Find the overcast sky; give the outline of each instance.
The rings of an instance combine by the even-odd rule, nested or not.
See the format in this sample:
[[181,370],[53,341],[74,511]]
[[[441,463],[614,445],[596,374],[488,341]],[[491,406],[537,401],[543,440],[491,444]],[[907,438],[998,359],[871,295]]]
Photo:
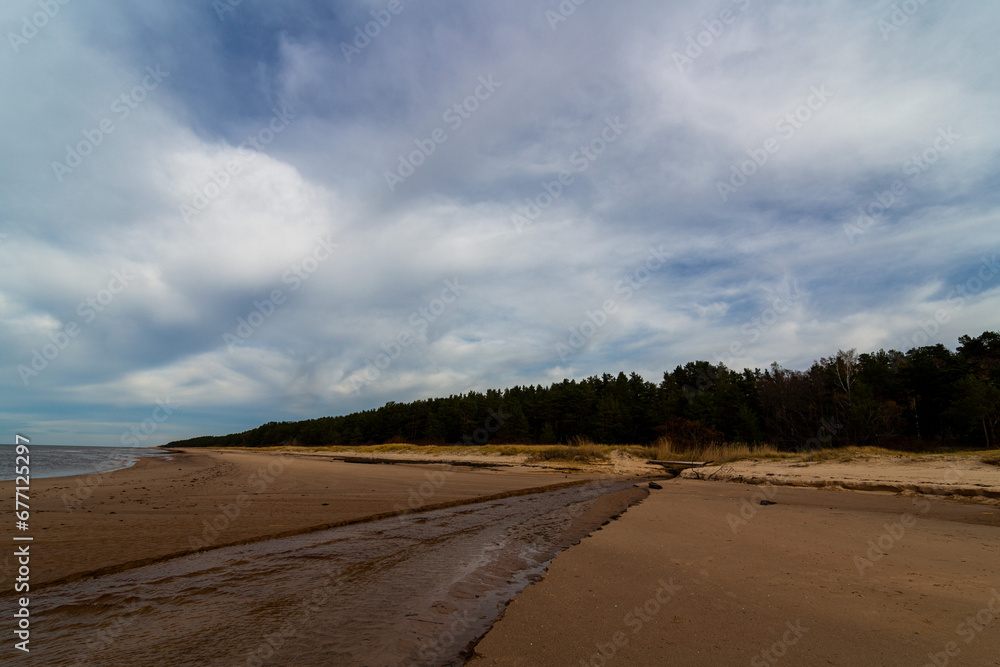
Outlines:
[[0,330],[0,442],[21,434],[45,444],[157,444],[183,437],[241,431],[267,422],[341,414],[400,401],[625,370],[658,383],[665,370],[698,358],[751,369],[777,363],[801,369],[839,349],[902,349],[1000,329],[1000,165],[998,4],[984,2],[582,1],[435,2],[431,0],[278,3],[261,0],[110,2],[11,0],[0,5]]

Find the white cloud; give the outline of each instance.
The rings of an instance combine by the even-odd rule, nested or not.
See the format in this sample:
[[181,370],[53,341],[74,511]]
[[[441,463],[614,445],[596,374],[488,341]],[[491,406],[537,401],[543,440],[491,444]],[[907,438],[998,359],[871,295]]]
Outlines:
[[[878,34],[878,7],[754,3],[681,73],[672,57],[730,2],[677,5],[637,0],[613,7],[587,3],[553,33],[539,7],[526,2],[438,9],[413,5],[349,64],[339,50],[356,25],[317,4],[289,14],[279,7],[240,5],[240,17],[259,43],[236,45],[212,11],[193,6],[103,11],[70,5],[20,53],[0,60],[0,83],[19,94],[0,110],[6,132],[0,140],[0,348],[5,351],[0,390],[37,424],[77,425],[97,445],[102,425],[129,423],[122,415],[168,395],[191,406],[169,432],[200,431],[212,418],[237,426],[374,407],[381,402],[636,369],[655,381],[663,371],[696,358],[762,367],[774,360],[799,368],[840,348],[898,347],[947,304],[948,291],[1000,245],[996,197],[996,50],[979,35],[993,9],[923,10],[887,42]],[[444,121],[443,114],[491,74],[503,84],[393,193],[383,175]],[[628,128],[519,235],[510,218],[599,134],[607,118],[620,117]],[[825,84],[832,95],[726,203],[715,184],[777,132],[775,124]],[[999,327],[996,288],[986,286],[927,338],[932,344]],[[81,335],[26,389],[16,370],[70,320],[81,324]],[[908,189],[876,224],[849,243],[843,227],[898,177]],[[50,167],[106,117],[114,129],[60,184]],[[555,347],[610,298],[620,306],[571,358],[562,360]],[[905,174],[905,163],[949,126],[962,137],[917,179]],[[650,247],[664,247],[670,259],[631,299],[614,290],[619,281],[642,265]],[[223,338],[277,288],[287,299],[232,351]],[[413,340],[373,382],[355,393],[350,379],[406,332]],[[110,106],[158,65],[170,74],[124,119]],[[122,268],[136,277],[91,321],[83,322],[77,306],[99,294]],[[338,248],[295,288],[284,277],[327,238]],[[294,116],[258,153],[238,147],[269,127],[277,107]],[[765,329],[752,322],[794,284],[801,297]],[[430,320],[423,315],[456,279],[465,289]],[[4,15],[16,22],[32,3],[12,3]],[[140,36],[148,23],[166,34],[155,44]],[[207,204],[186,222],[180,205]]]

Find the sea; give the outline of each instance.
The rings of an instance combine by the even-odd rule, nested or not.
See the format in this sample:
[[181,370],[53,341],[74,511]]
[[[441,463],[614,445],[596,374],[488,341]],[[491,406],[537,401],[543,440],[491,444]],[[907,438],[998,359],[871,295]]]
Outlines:
[[[132,466],[142,457],[170,456],[170,452],[154,448],[139,448],[84,446],[29,445],[30,478],[43,478],[107,472]],[[15,466],[23,465],[23,461],[16,462],[16,445],[0,445],[0,480],[15,480]]]

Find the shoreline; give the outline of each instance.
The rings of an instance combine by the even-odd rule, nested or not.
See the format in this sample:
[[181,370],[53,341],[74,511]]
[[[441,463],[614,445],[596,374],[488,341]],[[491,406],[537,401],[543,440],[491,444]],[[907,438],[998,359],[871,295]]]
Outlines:
[[[417,512],[550,490],[613,477],[601,474],[533,469],[465,469],[443,464],[372,466],[266,452],[241,452],[175,449],[172,457],[142,457],[132,466],[102,473],[33,479],[31,487],[32,531],[35,536],[32,564],[32,588],[37,589],[119,571],[222,546],[239,545]],[[13,580],[12,565],[0,558],[0,585]],[[13,496],[13,480],[0,481],[0,492]],[[631,477],[613,476],[619,482]]]
[[[85,477],[93,475],[101,476],[133,467],[141,460],[147,458],[164,458],[170,456],[170,450],[163,447],[145,447],[84,446],[46,445],[32,445],[32,452],[37,454],[38,450],[44,450],[48,448],[97,449],[113,451],[118,450],[126,450],[130,452],[129,458],[135,459],[130,463],[116,467],[111,467],[104,469],[87,468],[72,472],[62,472],[52,475],[38,475],[33,466],[31,480],[49,480],[76,477]],[[145,454],[131,454],[136,451],[146,450],[157,453]],[[9,478],[0,478],[0,483],[14,481],[15,477]],[[104,461],[113,461],[110,457]]]

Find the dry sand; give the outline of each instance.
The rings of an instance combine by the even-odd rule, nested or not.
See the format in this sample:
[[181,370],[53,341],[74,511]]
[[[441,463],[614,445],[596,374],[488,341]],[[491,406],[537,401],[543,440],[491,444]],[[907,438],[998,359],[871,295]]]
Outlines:
[[[925,665],[937,654],[938,665],[1000,665],[1000,509],[991,506],[877,493],[745,485],[675,478],[620,518],[556,558],[543,580],[516,597],[501,620],[478,645],[474,667],[506,666],[649,665]],[[760,499],[777,503],[761,507]]]
[[[32,586],[75,578],[84,573],[115,570],[205,546],[216,546],[299,532],[312,528],[411,508],[425,509],[436,505],[596,477],[541,470],[496,470],[460,468],[443,465],[363,465],[277,454],[192,449],[179,451],[172,459],[142,459],[132,468],[96,475],[32,480],[30,501],[34,539],[32,550]],[[12,557],[0,558],[0,586],[13,579]],[[0,494],[13,497],[13,481],[1,481]]]
[[[625,454],[620,450],[613,450],[606,460],[587,463],[560,461],[532,462],[530,455],[522,453],[509,455],[496,453],[488,454],[477,453],[473,447],[469,452],[453,451],[427,454],[419,451],[391,451],[361,452],[347,448],[340,450],[314,450],[302,448],[294,451],[295,456],[332,460],[368,460],[372,461],[424,463],[430,462],[445,463],[463,466],[487,466],[525,470],[539,470],[581,472],[594,472],[604,474],[646,476],[662,474],[662,467]],[[241,449],[232,451],[254,451]]]
[[833,461],[809,462],[797,460],[760,460],[744,461],[683,471],[685,477],[745,483],[837,488],[857,490],[886,491],[965,498],[983,502],[1000,500],[1000,467],[984,463],[978,456],[932,455],[922,456],[876,455],[859,457],[849,462]]

